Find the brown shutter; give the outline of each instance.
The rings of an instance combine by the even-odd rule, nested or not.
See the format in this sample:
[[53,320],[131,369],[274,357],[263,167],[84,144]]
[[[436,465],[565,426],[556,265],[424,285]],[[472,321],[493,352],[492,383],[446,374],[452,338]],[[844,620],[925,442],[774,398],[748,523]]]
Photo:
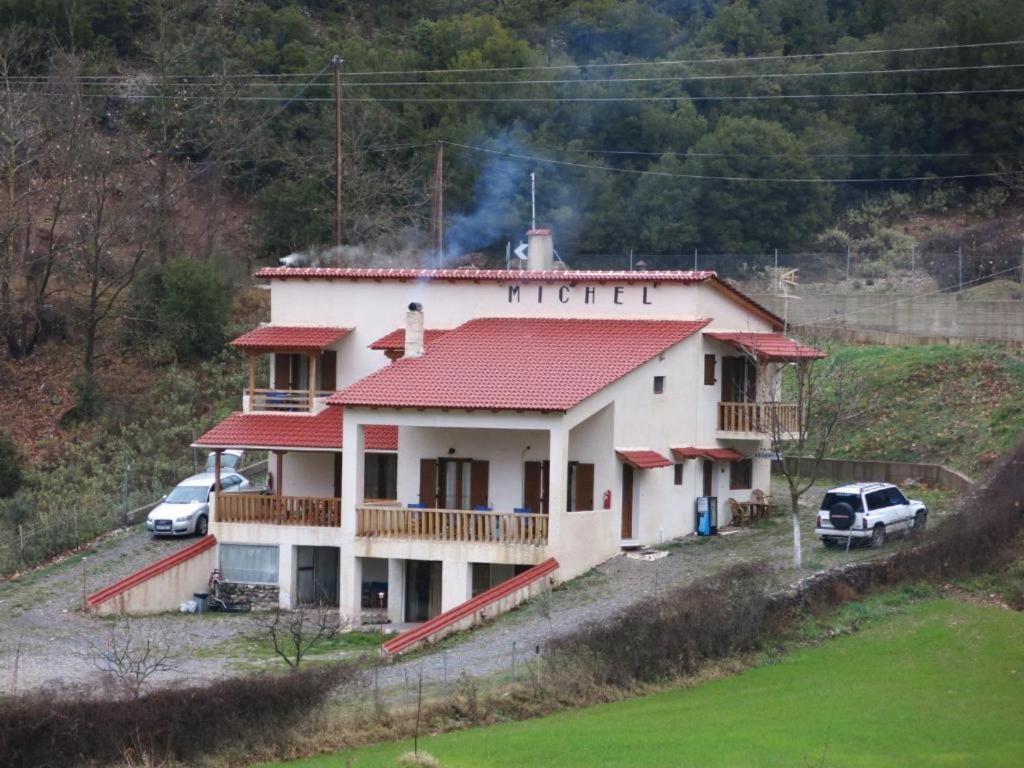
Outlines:
[[542,466],[540,462],[532,461],[527,461],[524,466],[524,483],[523,506],[529,508],[532,512],[536,513],[540,512],[541,502],[541,482]]
[[722,375],[721,402],[737,402],[736,380],[737,362],[742,359],[727,356],[722,358]]
[[544,460],[542,464],[542,496],[540,513],[544,514],[549,514],[550,478],[550,460]]
[[716,358],[715,354],[704,354],[704,385],[714,385],[716,382]]
[[291,376],[291,355],[280,353],[274,353],[274,389],[285,390],[290,388]]
[[340,453],[334,453],[333,475],[334,483],[334,498],[341,498],[342,465],[342,454]]
[[576,489],[575,490],[575,510],[588,511],[594,510],[594,465],[581,463],[576,465],[575,474]]
[[488,506],[489,488],[489,461],[484,461],[472,460],[471,465],[470,492],[470,508],[479,506],[484,507]]
[[437,461],[434,459],[421,459],[420,466],[420,491],[419,493],[420,503],[427,505],[428,508],[436,508],[438,503],[437,494]]
[[320,374],[320,380],[319,389],[325,391],[336,391],[337,353],[333,350],[328,350],[323,352],[317,365],[317,369]]

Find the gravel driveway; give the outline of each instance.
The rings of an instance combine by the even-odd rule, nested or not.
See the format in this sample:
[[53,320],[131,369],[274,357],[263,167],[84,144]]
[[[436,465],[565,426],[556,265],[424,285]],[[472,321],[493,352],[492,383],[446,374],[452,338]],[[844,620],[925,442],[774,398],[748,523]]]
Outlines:
[[[501,679],[511,675],[513,654],[520,669],[547,641],[592,621],[602,621],[634,602],[647,600],[662,591],[746,560],[766,560],[777,567],[771,578],[780,583],[800,576],[791,566],[792,531],[789,516],[784,514],[749,528],[710,538],[690,538],[665,544],[667,555],[651,562],[620,556],[483,627],[402,659],[378,671],[378,686],[398,690],[422,671],[427,684],[452,683],[463,671],[477,677]],[[112,620],[81,613],[82,597],[190,543],[195,539],[152,540],[141,528],[116,531],[98,540],[85,558],[77,557],[26,575],[15,582],[0,582],[0,691],[11,690],[17,656],[17,689],[95,681],[97,651],[109,636]],[[132,619],[139,630],[157,624],[169,632],[181,654],[177,671],[164,676],[165,682],[198,681],[278,662],[262,654],[252,655],[244,638],[251,629],[251,617],[241,614],[172,615]],[[870,549],[826,550],[810,535],[814,519],[810,511],[816,508],[827,484],[804,496],[808,512],[803,515],[804,548],[812,554],[805,565],[817,569],[875,555]],[[932,493],[927,499],[934,521],[954,505],[952,493]],[[898,538],[885,545],[884,553],[904,544]],[[775,487],[776,498],[783,498],[782,487]]]

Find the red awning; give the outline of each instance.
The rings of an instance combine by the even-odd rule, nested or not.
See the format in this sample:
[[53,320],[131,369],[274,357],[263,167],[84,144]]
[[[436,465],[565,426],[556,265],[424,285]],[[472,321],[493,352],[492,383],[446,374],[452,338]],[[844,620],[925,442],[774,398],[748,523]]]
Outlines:
[[661,454],[655,451],[647,449],[635,449],[631,450],[615,450],[619,459],[637,469],[650,469],[671,466],[672,462],[667,458]]
[[716,447],[714,448],[703,448],[689,446],[685,447],[672,447],[671,450],[676,459],[704,458],[716,461],[736,461],[744,458],[744,455],[732,449]]
[[308,354],[316,354],[321,352],[328,346],[349,333],[352,328],[326,327],[271,326],[263,326],[252,330],[235,339],[230,343],[235,347],[250,352],[272,352],[293,351]]
[[827,355],[819,350],[802,344],[781,334],[773,333],[737,333],[707,332],[705,336],[722,342],[755,356],[760,360],[767,362],[781,362],[799,360],[821,359]]

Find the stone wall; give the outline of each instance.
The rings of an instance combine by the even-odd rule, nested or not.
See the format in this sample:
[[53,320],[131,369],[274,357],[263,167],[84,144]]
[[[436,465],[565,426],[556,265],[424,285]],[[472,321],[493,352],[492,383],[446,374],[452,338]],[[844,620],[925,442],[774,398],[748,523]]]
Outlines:
[[219,595],[226,601],[248,601],[254,610],[271,610],[279,607],[279,589],[277,585],[253,584],[223,582],[219,588]]

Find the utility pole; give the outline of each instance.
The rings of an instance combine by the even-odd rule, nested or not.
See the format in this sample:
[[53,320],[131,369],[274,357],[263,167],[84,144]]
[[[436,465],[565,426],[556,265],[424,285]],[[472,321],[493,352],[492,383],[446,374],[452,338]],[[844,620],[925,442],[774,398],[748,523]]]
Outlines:
[[535,173],[531,172],[530,176],[531,182],[531,229],[536,229],[536,196],[535,177]]
[[443,218],[444,214],[443,201],[443,141],[437,141],[434,172],[432,182],[432,242],[436,266],[443,267]]
[[342,172],[342,119],[341,96],[342,87],[341,78],[341,66],[343,61],[337,53],[331,60],[334,72],[335,120],[336,142],[335,173],[335,219],[334,223],[335,245],[339,246],[343,244],[345,239],[345,234],[342,216],[342,188],[341,184]]
[[958,291],[962,291],[963,283],[963,269],[962,250],[962,246],[958,246]]
[[850,271],[851,251],[849,243],[846,248],[846,279],[849,280],[850,276]]
[[698,249],[694,248],[693,254],[694,258],[694,271],[698,271]]

